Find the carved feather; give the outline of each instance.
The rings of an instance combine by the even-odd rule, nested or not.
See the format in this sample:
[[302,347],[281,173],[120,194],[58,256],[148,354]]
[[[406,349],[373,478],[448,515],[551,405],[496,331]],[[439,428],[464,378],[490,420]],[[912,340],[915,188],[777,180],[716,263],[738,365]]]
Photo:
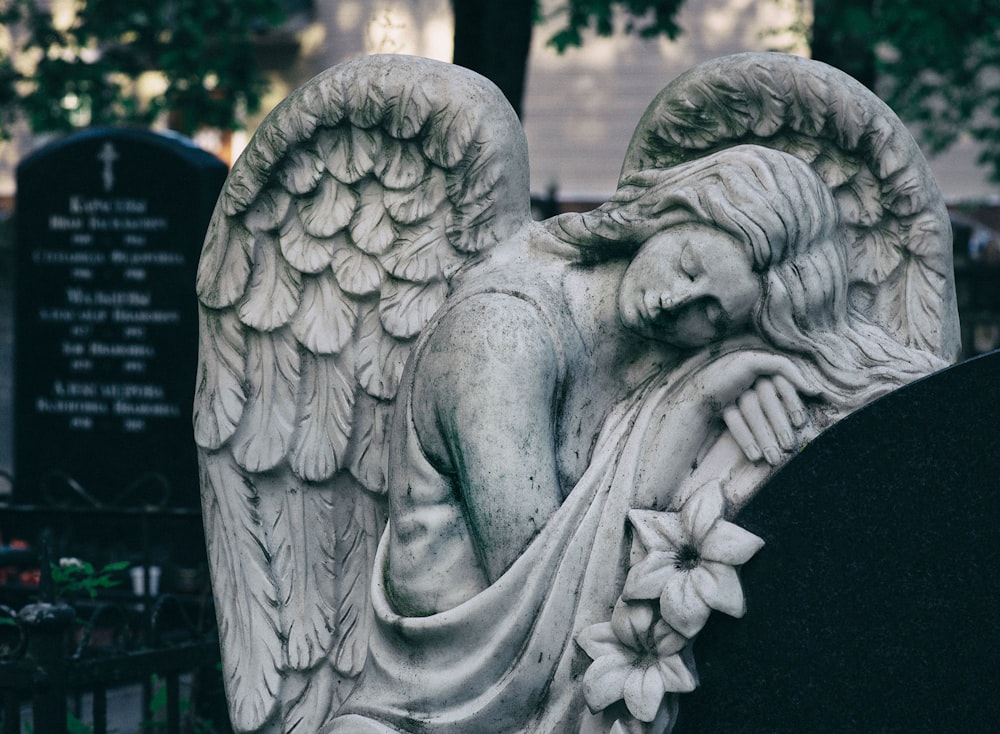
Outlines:
[[923,179],[916,170],[911,167],[907,167],[902,169],[883,183],[883,206],[897,217],[906,218],[927,210],[931,203],[931,196]]
[[261,233],[257,236],[253,272],[247,292],[239,307],[240,320],[246,325],[262,331],[271,331],[287,323],[298,307],[301,290],[301,274],[289,265],[287,261],[281,256],[277,237],[271,233]]
[[344,480],[352,482],[354,486],[337,493],[337,511],[333,514],[337,521],[336,557],[333,566],[336,572],[338,613],[337,618],[337,646],[332,656],[335,669],[345,675],[354,676],[361,672],[367,653],[367,642],[373,617],[369,604],[369,592],[372,570],[365,560],[374,557],[375,548],[382,530],[381,518],[385,515],[378,500],[350,477]]
[[316,237],[329,238],[349,224],[358,205],[358,194],[332,176],[327,175],[322,177],[312,196],[299,198],[296,203],[302,225],[306,232]]
[[778,71],[779,76],[785,76],[784,85],[790,96],[790,102],[788,106],[786,123],[793,131],[812,137],[819,136],[825,128],[829,109],[829,101],[833,96],[827,83],[817,75],[793,75],[790,70]]
[[892,326],[902,334],[906,335],[905,341],[908,345],[923,349],[933,350],[940,337],[936,329],[927,329],[928,325],[940,324],[941,302],[933,295],[945,286],[947,278],[926,267],[921,267],[912,259],[902,270],[899,287],[884,293],[896,301],[889,310],[893,318]]
[[329,478],[344,465],[352,425],[355,389],[353,355],[350,349],[336,355],[305,355],[302,362],[302,385],[300,390],[297,423],[289,458],[292,470],[297,476],[311,482],[320,482]]
[[289,153],[286,161],[278,172],[278,182],[287,190],[293,194],[300,195],[307,194],[313,190],[319,181],[325,168],[323,159],[304,148],[293,148]]
[[390,138],[386,142],[386,148],[383,152],[383,162],[375,167],[379,179],[384,186],[391,189],[412,189],[427,176],[428,162],[416,144],[406,141],[400,141]]
[[740,79],[745,88],[749,107],[752,112],[748,125],[754,135],[765,138],[774,135],[782,127],[786,106],[786,100],[782,92],[769,76],[761,73],[758,68],[754,73],[746,72],[740,74]]
[[301,219],[297,216],[291,216],[285,222],[278,235],[281,253],[291,267],[303,273],[313,274],[320,272],[330,265],[333,254],[334,242],[332,238],[325,238],[315,237],[307,232],[303,227]]
[[417,336],[444,301],[447,295],[447,285],[442,279],[424,283],[416,283],[390,278],[385,286],[383,296],[380,302],[380,315],[382,323],[387,332],[398,339],[408,339]]
[[332,271],[326,270],[319,275],[305,278],[301,303],[291,323],[292,332],[303,346],[313,354],[338,354],[350,341],[354,334],[358,310],[357,303],[341,290]]
[[907,247],[920,261],[924,266],[933,270],[941,276],[945,276],[951,271],[952,265],[950,259],[940,249],[940,243],[942,239],[950,236],[950,227],[946,221],[926,210],[915,216],[907,217],[902,224]]
[[331,719],[333,714],[353,687],[353,681],[336,674],[330,664],[322,664],[311,670],[299,673],[289,672],[286,682],[289,690],[285,708],[282,715],[284,732],[294,732],[303,734],[319,731]]
[[502,170],[502,164],[481,144],[475,143],[470,147],[474,152],[473,156],[459,168],[448,172],[446,179],[447,196],[454,205],[461,206],[486,198],[490,200]]
[[199,305],[200,329],[199,364],[194,409],[195,438],[198,445],[208,449],[219,449],[236,430],[247,396],[244,374],[246,355],[246,346],[240,323],[233,311],[214,311]]
[[836,143],[840,149],[846,152],[852,152],[858,149],[863,135],[868,126],[871,113],[862,103],[856,95],[841,95],[834,95],[829,101],[830,127]]
[[356,247],[345,237],[339,239],[334,248],[331,263],[331,267],[336,276],[337,281],[345,293],[357,296],[366,296],[379,292],[385,279],[385,274],[383,268],[375,258],[360,250]]
[[333,560],[336,541],[333,509],[334,489],[314,487],[280,476],[264,478],[259,497],[260,511],[265,525],[272,566],[281,592],[278,602],[281,635],[285,642],[282,668],[290,670],[308,670],[325,658],[333,643],[336,608],[332,591],[333,582],[328,569]]
[[196,289],[199,300],[210,308],[223,308],[233,305],[244,295],[250,276],[252,265],[253,239],[250,232],[238,222],[222,216],[218,208],[211,221],[199,264]]
[[878,183],[867,168],[862,168],[852,179],[834,192],[843,221],[849,224],[862,227],[872,227],[885,215],[880,198]]
[[280,229],[287,218],[291,205],[291,196],[283,189],[274,187],[262,191],[244,213],[243,218],[244,225],[251,232],[271,231]]
[[423,151],[432,162],[438,166],[447,169],[455,167],[464,159],[468,150],[476,138],[476,125],[471,112],[460,106],[446,106],[434,116],[432,128],[423,140]]
[[422,85],[403,82],[395,95],[389,99],[388,107],[384,122],[386,131],[395,138],[408,140],[417,136],[427,123],[434,108],[427,95]]
[[354,126],[364,129],[373,128],[381,123],[384,117],[386,105],[386,91],[378,84],[373,83],[366,75],[348,75],[345,86],[345,106],[349,120]]
[[[269,169],[274,162],[274,158],[264,161],[259,148],[259,144],[255,142],[248,147],[243,156],[234,166],[227,179],[219,200],[221,212],[227,216],[231,217],[245,210],[257,195],[263,185]],[[259,167],[253,164],[253,157],[261,163]]]
[[395,247],[382,258],[382,263],[388,272],[397,278],[413,282],[423,282],[444,277],[450,277],[467,257],[458,253],[449,243],[445,233],[444,222],[439,218],[432,219],[401,229]]
[[350,236],[355,245],[366,253],[377,255],[386,252],[396,239],[396,226],[385,207],[383,187],[376,180],[365,180],[360,187],[360,201],[350,225]]
[[896,230],[885,228],[873,228],[865,233],[851,248],[853,259],[851,271],[864,282],[873,285],[881,285],[894,275],[904,261],[904,248]]
[[812,165],[829,189],[835,189],[843,185],[856,175],[859,169],[859,164],[856,159],[842,155],[838,155],[836,151],[823,150],[812,160]]
[[[321,124],[328,127],[334,127],[341,122],[345,113],[344,106],[344,95],[342,86],[336,78],[334,70],[328,70],[314,79],[312,83],[300,87],[295,94],[294,103],[287,105],[290,111],[305,109],[316,115],[317,124]],[[298,140],[314,139],[319,133],[315,131],[310,135],[302,135]]]
[[918,216],[910,218],[904,222],[907,249],[915,255],[907,261],[903,274],[904,281],[902,293],[894,296],[900,300],[891,310],[895,314],[896,326],[909,335],[911,345],[931,350],[940,338],[936,325],[940,323],[942,316],[942,303],[934,295],[947,287],[951,273],[951,264],[941,251],[939,245],[944,224],[940,218],[925,212]]
[[362,317],[359,331],[356,373],[359,383],[369,395],[386,400],[394,398],[397,390],[404,366],[409,354],[409,344],[399,342],[386,332],[379,317],[379,310],[377,305],[370,306]]
[[288,131],[277,124],[276,113],[269,123],[260,126],[251,141],[233,169],[237,173],[236,180],[242,180],[248,187],[247,198],[236,210],[227,213],[234,214],[244,210],[262,189],[274,168],[285,156],[289,149],[289,140]]
[[309,103],[320,101],[330,103],[328,99],[324,100],[322,95],[317,94],[321,85],[310,85],[305,92],[299,94],[302,98],[300,104],[294,106],[290,105],[279,106],[274,111],[274,118],[272,127],[283,132],[286,139],[295,141],[309,139],[314,133],[323,118],[328,118],[329,114],[324,115],[322,111],[325,107],[315,106]]
[[445,176],[443,170],[436,167],[430,167],[426,176],[413,191],[386,189],[383,198],[386,210],[395,222],[402,224],[412,224],[428,218],[446,201]]
[[348,449],[348,468],[352,476],[370,492],[380,495],[384,495],[387,489],[388,457],[379,438],[388,434],[393,406],[391,402],[375,398],[364,391],[359,391],[355,397],[354,423]]
[[321,152],[325,154],[326,165],[331,174],[343,183],[350,184],[356,183],[373,171],[377,152],[380,148],[381,136],[377,131],[348,126],[338,128],[321,139]]
[[277,695],[281,683],[280,666],[282,658],[279,636],[278,595],[264,540],[264,532],[256,507],[258,497],[256,487],[232,462],[228,453],[202,453],[200,460],[203,510],[209,556],[213,571],[213,589],[216,599],[220,638],[224,659],[224,678],[233,726],[239,732],[257,731],[272,717],[278,707]]
[[492,233],[489,225],[495,215],[495,210],[490,199],[474,201],[455,207],[448,212],[446,219],[446,231],[448,239],[452,246],[460,252],[475,253],[487,248],[492,240]]
[[890,121],[885,115],[876,115],[871,118],[868,128],[863,139],[869,149],[868,157],[875,166],[875,172],[880,179],[886,179],[897,173],[910,163],[914,151],[912,141],[901,136]]
[[297,342],[288,327],[269,333],[249,332],[247,338],[248,349],[247,376],[249,394],[243,418],[234,436],[233,452],[239,465],[251,473],[258,473],[273,469],[282,461],[291,444],[295,413],[297,387],[299,379],[300,360]]

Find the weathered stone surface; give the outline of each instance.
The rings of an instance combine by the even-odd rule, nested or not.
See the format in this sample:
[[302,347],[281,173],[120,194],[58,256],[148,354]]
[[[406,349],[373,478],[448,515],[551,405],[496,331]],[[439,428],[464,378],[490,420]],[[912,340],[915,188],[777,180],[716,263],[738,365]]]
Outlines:
[[202,326],[195,431],[201,456],[203,498],[233,721],[239,731],[410,732],[667,732],[674,726],[683,695],[697,688],[691,644],[714,610],[739,618],[746,609],[738,572],[764,541],[733,522],[737,512],[805,441],[870,400],[946,365],[958,349],[948,216],[920,153],[893,114],[861,86],[823,65],[779,55],[749,54],[706,64],[665,88],[638,125],[615,198],[595,211],[534,223],[529,218],[525,140],[515,116],[494,86],[464,69],[408,57],[370,57],[333,68],[296,92],[265,121],[223,189],[205,246],[198,281]]

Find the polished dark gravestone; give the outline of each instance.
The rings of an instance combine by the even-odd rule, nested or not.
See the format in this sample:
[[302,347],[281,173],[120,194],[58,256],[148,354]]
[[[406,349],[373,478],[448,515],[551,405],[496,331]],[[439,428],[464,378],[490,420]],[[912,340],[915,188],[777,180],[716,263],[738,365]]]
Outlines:
[[959,365],[900,390],[864,408],[819,437],[769,483],[738,518],[739,524],[765,539],[766,545],[742,570],[749,613],[738,621],[715,613],[695,644],[701,688],[681,697],[679,722],[673,734],[860,732],[988,733],[1000,730],[1000,368],[1000,351]]
[[18,502],[36,502],[39,492],[71,479],[101,503],[112,502],[143,476],[163,476],[183,504],[197,504],[197,473],[190,426],[196,362],[197,314],[194,290],[195,268],[211,212],[227,172],[226,164],[182,138],[136,130],[94,129],[47,146],[23,161],[17,171],[17,205],[15,471]]

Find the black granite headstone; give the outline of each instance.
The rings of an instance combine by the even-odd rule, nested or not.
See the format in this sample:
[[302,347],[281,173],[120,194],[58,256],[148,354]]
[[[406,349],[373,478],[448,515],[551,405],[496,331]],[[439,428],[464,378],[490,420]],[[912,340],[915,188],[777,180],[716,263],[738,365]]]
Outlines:
[[71,478],[100,502],[111,502],[143,475],[159,474],[169,481],[177,504],[197,504],[197,474],[190,425],[196,363],[197,315],[194,287],[196,263],[213,206],[228,171],[224,163],[180,137],[136,130],[94,129],[49,145],[23,161],[17,170],[17,276],[15,404],[15,474],[19,502],[35,501],[41,488],[58,476]]
[[714,613],[694,646],[701,688],[681,697],[679,720],[673,734],[871,732],[987,734],[1000,729],[1000,372],[1000,351],[948,369],[878,400],[821,435],[767,484],[736,521],[766,540],[766,545],[742,570],[749,613],[739,621]]

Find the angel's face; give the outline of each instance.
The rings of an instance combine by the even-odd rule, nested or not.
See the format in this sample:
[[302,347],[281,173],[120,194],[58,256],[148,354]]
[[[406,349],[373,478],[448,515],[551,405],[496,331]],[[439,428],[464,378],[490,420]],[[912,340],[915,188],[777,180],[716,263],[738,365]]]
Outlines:
[[686,223],[668,228],[651,238],[641,247],[624,274],[619,290],[618,303],[620,318],[626,327],[644,336],[685,348],[701,347],[717,341],[749,324],[754,306],[763,294],[760,280],[753,270],[749,254],[737,239],[711,226],[694,223]]

